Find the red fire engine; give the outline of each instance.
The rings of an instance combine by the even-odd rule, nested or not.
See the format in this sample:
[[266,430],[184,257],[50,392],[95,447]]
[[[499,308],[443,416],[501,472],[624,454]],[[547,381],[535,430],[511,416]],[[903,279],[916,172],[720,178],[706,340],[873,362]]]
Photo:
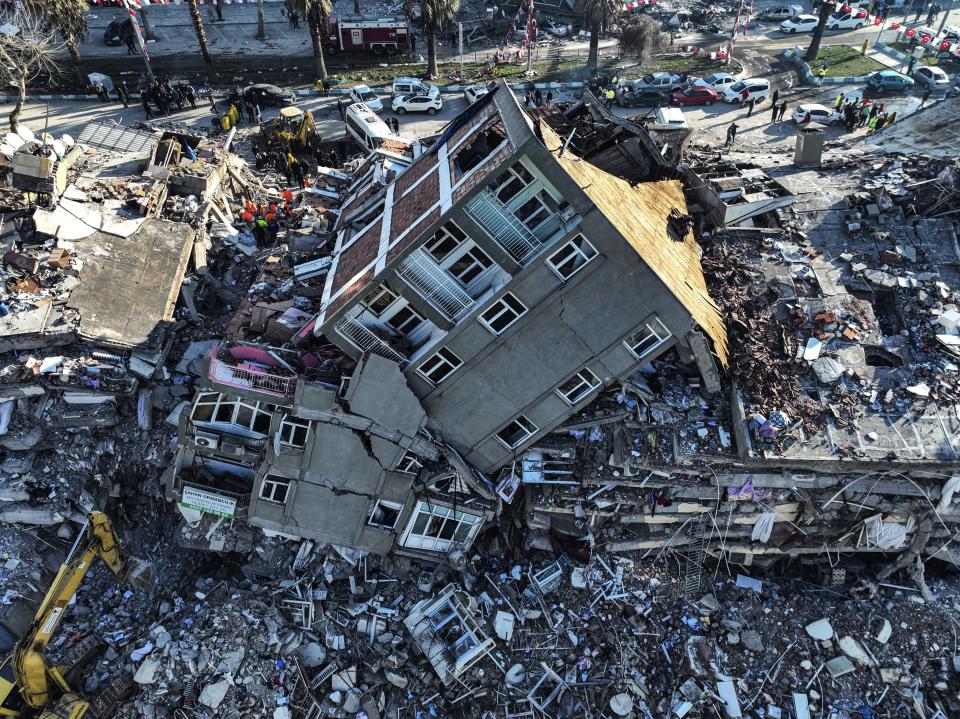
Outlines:
[[329,23],[330,34],[324,40],[324,47],[327,54],[332,55],[338,52],[367,52],[376,55],[393,55],[414,50],[414,39],[409,23],[405,17],[374,18],[350,16],[339,19],[331,19]]

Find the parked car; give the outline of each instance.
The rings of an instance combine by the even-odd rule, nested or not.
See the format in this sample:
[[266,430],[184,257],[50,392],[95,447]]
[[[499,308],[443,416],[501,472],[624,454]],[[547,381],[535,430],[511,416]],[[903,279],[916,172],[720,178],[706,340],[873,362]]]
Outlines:
[[687,128],[689,127],[681,111],[677,108],[658,108],[655,112],[653,127],[666,128]]
[[839,121],[841,118],[840,114],[823,105],[814,103],[806,103],[797,106],[792,115],[793,120],[797,125],[802,124],[807,115],[810,114],[810,121],[827,125],[831,125]]
[[911,78],[901,73],[891,70],[882,70],[870,74],[867,78],[867,87],[872,90],[878,92],[890,92],[907,91],[913,86],[914,82]]
[[955,42],[960,39],[960,27],[950,25],[946,25],[943,29],[943,39],[951,42]]
[[690,86],[709,88],[719,93],[726,87],[739,81],[739,79],[733,75],[723,72],[719,72],[694,80]]
[[464,88],[463,92],[468,105],[471,105],[489,93],[489,88],[485,85],[471,85]]
[[704,105],[709,106],[718,100],[718,93],[713,89],[693,86],[681,91],[675,91],[671,97],[672,104],[683,105]]
[[851,12],[839,13],[832,16],[827,20],[826,30],[840,30],[859,29],[864,26],[867,18],[859,16],[859,10],[852,10]]
[[127,37],[134,35],[131,18],[122,18],[111,21],[105,30],[103,35],[104,43],[109,46],[119,46],[126,43]]
[[395,97],[392,102],[392,110],[399,115],[403,115],[409,112],[425,112],[432,116],[442,109],[442,101],[438,93],[435,97],[425,94],[408,94]]
[[781,23],[779,27],[780,31],[787,34],[794,34],[798,32],[810,32],[814,30],[818,22],[817,16],[805,15],[798,15]]
[[395,96],[409,94],[425,94],[431,96],[439,96],[439,88],[423,81],[417,78],[409,77],[398,77],[394,79],[392,86],[392,94]]
[[685,84],[678,75],[662,72],[645,75],[638,80],[633,81],[634,87],[649,87],[670,92],[684,88]]
[[295,100],[295,96],[292,92],[271,84],[260,83],[249,86],[243,89],[242,94],[244,100],[260,107],[272,106],[285,107],[294,104]]
[[940,68],[936,66],[921,66],[913,71],[912,75],[915,82],[926,86],[931,90],[945,90],[950,84],[949,76]]
[[768,80],[761,78],[750,78],[735,83],[724,88],[722,92],[722,98],[725,102],[732,103],[739,103],[744,101],[743,92],[747,89],[747,96],[746,100],[753,98],[755,102],[760,103],[767,99],[769,95],[770,85]]
[[758,19],[771,20],[777,20],[781,21],[789,19],[802,13],[804,9],[799,5],[776,5],[765,8],[759,10],[756,16]]
[[566,37],[569,33],[569,26],[552,20],[548,20],[544,28],[545,32],[556,37]]
[[373,90],[365,85],[359,85],[351,88],[348,95],[349,101],[353,103],[361,102],[366,104],[372,110],[376,112],[382,112],[384,108],[383,102]]
[[625,107],[659,107],[668,105],[670,101],[670,95],[665,91],[647,87],[642,87],[634,88],[628,85],[617,88],[616,98],[618,105]]

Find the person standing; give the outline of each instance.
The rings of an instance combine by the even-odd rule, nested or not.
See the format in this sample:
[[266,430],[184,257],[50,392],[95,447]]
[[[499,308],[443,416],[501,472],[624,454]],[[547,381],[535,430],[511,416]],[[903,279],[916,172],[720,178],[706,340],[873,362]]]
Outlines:
[[726,141],[724,147],[727,148],[732,149],[733,145],[734,145],[738,127],[737,123],[732,123],[728,128],[726,134]]
[[755,98],[751,97],[748,101],[747,106],[748,104],[748,110],[747,117],[751,116],[755,106]]
[[835,110],[839,110],[844,100],[844,93],[840,92],[838,95],[835,102],[834,107]]
[[931,95],[931,90],[928,85],[923,92],[920,105],[919,105],[918,109],[922,108]]
[[782,121],[784,117],[787,110],[787,103],[784,99],[780,106],[779,116],[779,120]]
[[217,21],[220,22],[224,21],[222,13],[223,0],[216,0],[215,5],[215,10],[217,14]]
[[771,108],[771,123],[776,123],[778,118],[779,108],[778,103],[772,103]]
[[827,73],[827,67],[822,65],[817,74],[818,86],[821,86],[825,77]]
[[342,97],[338,97],[337,102],[337,108],[342,121],[345,119],[344,106]]
[[127,46],[127,55],[136,55],[137,51],[134,43],[134,39],[132,35],[128,34],[125,38],[125,42]]
[[141,100],[146,116],[146,120],[152,120],[153,116],[150,106],[146,93],[141,93]]
[[775,89],[772,94],[772,99],[771,99],[773,106],[777,106],[779,99],[779,90]]
[[129,108],[129,92],[126,85],[126,81],[121,81],[117,88],[118,99],[122,102],[124,108]]
[[553,98],[553,92],[551,88],[547,93],[546,96],[546,102],[547,106],[550,106],[552,102]]
[[395,134],[399,135],[400,129],[400,124],[398,118],[394,117],[391,121],[391,125],[393,130]]

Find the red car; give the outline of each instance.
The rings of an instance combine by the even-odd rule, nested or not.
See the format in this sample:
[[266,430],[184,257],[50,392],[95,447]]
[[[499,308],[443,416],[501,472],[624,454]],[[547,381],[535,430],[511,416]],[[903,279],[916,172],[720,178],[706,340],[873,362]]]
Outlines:
[[718,100],[717,92],[712,89],[703,87],[691,86],[684,90],[680,91],[675,91],[671,96],[671,103],[679,105],[711,105]]

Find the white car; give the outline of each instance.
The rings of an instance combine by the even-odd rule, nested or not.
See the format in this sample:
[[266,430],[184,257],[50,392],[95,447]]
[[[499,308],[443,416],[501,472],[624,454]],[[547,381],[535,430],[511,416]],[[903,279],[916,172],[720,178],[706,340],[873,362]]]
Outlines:
[[696,87],[703,87],[715,90],[718,94],[722,93],[723,89],[737,82],[740,79],[726,72],[717,72],[702,78],[697,79],[691,83]]
[[781,23],[779,27],[780,31],[787,34],[794,34],[798,32],[810,32],[814,30],[818,22],[818,17],[811,15],[798,15]]
[[544,29],[547,33],[557,37],[566,37],[569,33],[569,28],[567,25],[550,20],[546,24]]
[[432,116],[442,109],[442,101],[439,95],[433,96],[422,94],[408,94],[395,97],[392,102],[392,110],[399,115],[404,115],[408,112],[425,112]]
[[950,25],[946,25],[943,29],[943,38],[948,41],[954,42],[960,39],[960,27]]
[[798,125],[802,124],[808,113],[810,117],[810,122],[814,122],[826,125],[831,125],[841,120],[840,114],[821,104],[809,103],[799,105],[794,111],[792,115],[793,121]]
[[940,68],[936,66],[921,66],[913,71],[912,76],[916,83],[924,85],[931,90],[945,90],[950,84],[950,80],[947,74]]
[[840,30],[859,29],[864,26],[867,18],[859,16],[860,10],[852,10],[851,12],[836,14],[827,19],[826,30]]
[[351,88],[348,96],[351,103],[364,103],[372,110],[376,112],[382,112],[384,108],[383,103],[374,91],[365,85],[359,85]]
[[670,92],[684,88],[685,84],[680,80],[680,76],[664,72],[656,72],[658,73],[647,74],[636,80],[631,81],[635,88],[652,88]]
[[485,85],[471,85],[464,88],[463,92],[468,105],[471,105],[489,93],[489,88]]
[[[761,103],[769,97],[770,85],[768,80],[761,78],[751,78],[726,86],[719,94],[725,102],[732,103],[739,103],[747,101],[752,98],[757,103]],[[747,97],[744,99],[744,90],[747,90]]]

